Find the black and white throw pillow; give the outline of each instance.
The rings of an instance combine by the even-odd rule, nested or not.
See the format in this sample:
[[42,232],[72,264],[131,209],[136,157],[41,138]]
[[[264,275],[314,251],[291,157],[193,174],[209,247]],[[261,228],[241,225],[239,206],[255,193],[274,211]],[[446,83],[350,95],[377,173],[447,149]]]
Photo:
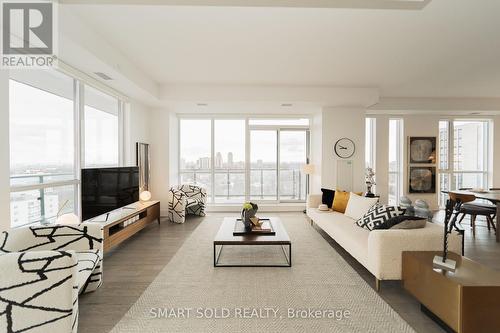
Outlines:
[[398,207],[393,206],[381,205],[377,204],[371,208],[363,217],[356,221],[356,225],[360,227],[365,228],[371,231],[378,226],[383,224],[390,219],[397,216],[401,215],[405,212]]

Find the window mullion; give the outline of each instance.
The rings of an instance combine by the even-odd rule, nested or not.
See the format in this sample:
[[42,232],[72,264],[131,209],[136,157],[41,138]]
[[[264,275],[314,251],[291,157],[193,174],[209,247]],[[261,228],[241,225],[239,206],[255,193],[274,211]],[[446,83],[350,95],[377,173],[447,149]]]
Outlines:
[[75,79],[73,81],[74,117],[73,121],[74,123],[74,167],[75,179],[78,180],[78,183],[74,185],[75,212],[81,219],[81,207],[80,203],[81,193],[81,187],[79,183],[81,179],[82,157],[82,127],[81,129],[82,121],[82,112],[81,103],[82,97],[80,88],[81,82]]
[[250,201],[250,177],[251,169],[250,162],[251,164],[250,157],[250,151],[251,147],[250,144],[250,134],[249,119],[247,116],[245,119],[245,200],[246,202]]
[[281,135],[281,131],[279,127],[276,131],[277,138],[276,142],[277,146],[277,179],[276,183],[277,189],[276,188],[277,198],[277,202],[280,203],[281,199],[280,183],[281,169],[281,161],[280,163],[281,157],[281,149],[280,145]]
[[210,174],[212,187],[211,185],[211,202],[215,204],[215,162],[215,133],[214,128],[215,130],[215,122],[214,118],[211,118],[211,157],[210,166],[211,170]]

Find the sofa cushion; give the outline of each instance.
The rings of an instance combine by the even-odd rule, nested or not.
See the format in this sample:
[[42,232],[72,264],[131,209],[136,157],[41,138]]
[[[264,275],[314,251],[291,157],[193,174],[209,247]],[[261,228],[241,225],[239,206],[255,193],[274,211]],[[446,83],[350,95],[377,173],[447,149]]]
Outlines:
[[86,251],[81,251],[75,253],[78,263],[77,264],[77,280],[79,291],[81,291],[90,276],[95,269],[98,264],[100,260],[99,254],[99,250],[90,250]]
[[[421,217],[405,215],[400,215],[391,218],[383,223],[378,225],[373,228],[373,230],[378,229],[378,230],[385,229],[391,229],[399,224],[403,223],[407,221],[426,221],[428,220],[422,217]],[[399,228],[394,228],[397,229],[417,229],[415,228],[411,228],[411,223],[404,226],[400,226]],[[422,227],[421,228],[425,227],[425,225]]]
[[393,206],[379,205],[378,204],[369,209],[369,210],[364,216],[356,221],[356,225],[362,228],[370,230],[378,229],[379,226],[382,225],[392,218],[403,214],[403,210],[398,207]]
[[412,219],[406,220],[391,227],[390,229],[420,229],[425,227],[427,223],[427,220],[422,218],[418,218],[416,219]]
[[322,204],[324,204],[328,206],[328,208],[332,208],[333,203],[335,194],[335,191],[330,189],[321,188],[322,194]]
[[378,198],[369,198],[361,196],[351,192],[350,194],[348,203],[345,211],[345,215],[355,220],[357,220],[361,218],[378,202]]
[[357,227],[354,220],[338,212],[323,212],[309,208],[307,211],[309,215],[316,225],[320,228],[333,239],[358,261],[363,265],[367,265],[368,252],[367,252],[369,231],[365,229]]
[[349,192],[341,191],[336,191],[332,207],[334,211],[344,214],[347,207],[347,205],[349,200],[350,194]]

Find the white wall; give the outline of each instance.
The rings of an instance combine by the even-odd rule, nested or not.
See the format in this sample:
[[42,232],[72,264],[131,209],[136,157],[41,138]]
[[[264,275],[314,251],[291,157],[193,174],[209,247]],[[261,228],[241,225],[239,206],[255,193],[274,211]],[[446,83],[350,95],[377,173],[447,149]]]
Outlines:
[[161,200],[161,215],[164,216],[168,213],[168,194],[170,186],[169,177],[169,135],[170,115],[167,109],[152,109],[150,112],[150,133],[149,137],[151,146],[151,192],[154,200]]
[[[407,162],[408,160],[408,136],[439,136],[439,124],[440,116],[430,115],[425,115],[376,115],[376,138],[377,142],[376,163],[376,176],[377,186],[376,188],[377,194],[381,196],[380,200],[383,204],[388,202],[388,191],[389,145],[389,119],[393,118],[403,119],[403,136],[404,140],[403,145],[403,195],[407,196],[413,201],[417,199],[421,199],[426,200],[432,209],[438,209],[438,193],[432,194],[408,194],[408,174],[409,170]],[[436,182],[440,181],[437,177]]]
[[492,186],[496,188],[500,188],[500,116],[494,116],[493,119],[493,128],[492,132],[493,134],[493,145],[492,149],[493,153],[492,170],[493,172]]
[[322,149],[321,180],[322,186],[328,188],[336,189],[337,185],[337,161],[340,159],[334,155],[334,146],[337,140],[345,137],[353,140],[356,146],[356,151],[351,160],[353,164],[353,189],[342,189],[340,190],[366,191],[364,178],[365,166],[365,157],[364,153],[365,147],[365,124],[366,110],[363,108],[341,108],[325,107],[322,113]]
[[0,231],[8,229],[10,226],[10,180],[9,145],[9,75],[7,70],[0,70]]
[[319,193],[322,186],[322,144],[322,114],[321,109],[318,113],[314,114],[312,118],[312,122],[310,128],[310,148],[310,163],[314,165],[315,169],[314,174],[310,175],[310,193]]
[[178,184],[179,174],[178,170],[179,166],[179,120],[176,114],[170,111],[169,116],[169,177],[170,185]]
[[146,143],[150,143],[150,117],[151,117],[149,108],[140,103],[133,101],[135,102],[130,103],[125,113],[125,129],[124,134],[125,156],[125,165],[136,165],[136,142]]
[[[409,187],[408,180],[409,169],[408,164],[408,137],[415,136],[433,136],[437,138],[439,137],[439,124],[440,116],[424,115],[426,116],[414,115],[408,115],[404,117],[404,137],[405,139],[403,145],[404,150],[403,157],[403,194],[407,196],[414,202],[417,199],[422,199],[428,202],[431,209],[439,209],[439,203],[438,201],[439,195],[438,193],[432,194],[409,194],[408,191]],[[436,184],[437,192],[439,191],[439,186]],[[440,181],[438,177],[436,179],[436,183]],[[439,141],[437,141],[438,145]]]
[[[419,199],[423,199],[427,201],[432,209],[438,209],[439,199],[439,193],[433,194],[408,194],[408,183],[407,179],[409,170],[407,165],[408,157],[408,136],[439,136],[439,120],[447,118],[455,118],[452,116],[444,116],[425,114],[420,115],[373,115],[377,120],[377,143],[376,166],[377,192],[381,197],[381,202],[387,203],[388,179],[387,171],[388,167],[388,122],[390,118],[399,118],[404,120],[404,141],[403,145],[404,149],[403,158],[403,195],[407,195],[412,200]],[[492,159],[490,166],[492,173],[491,185],[494,187],[500,187],[500,116],[494,116],[492,117],[477,117],[475,118],[492,119]]]

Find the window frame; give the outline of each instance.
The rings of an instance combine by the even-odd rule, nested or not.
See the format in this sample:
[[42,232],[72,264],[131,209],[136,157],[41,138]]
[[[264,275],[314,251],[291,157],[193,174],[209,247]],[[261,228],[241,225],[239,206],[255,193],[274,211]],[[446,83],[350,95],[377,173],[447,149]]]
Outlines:
[[[449,186],[449,190],[457,190],[455,187],[455,176],[461,174],[481,174],[483,177],[483,183],[490,187],[492,179],[491,172],[491,165],[492,155],[491,157],[492,142],[491,138],[492,132],[491,119],[481,118],[441,118],[438,123],[447,122],[447,143],[448,149],[447,154],[447,168],[441,168],[441,162],[439,161],[438,166],[439,182],[438,180],[439,192],[447,189],[441,188],[441,183],[442,177],[448,177]],[[483,136],[483,143],[484,150],[483,163],[484,167],[483,170],[455,170],[455,122],[466,122],[474,122],[483,123],[483,129],[485,132]],[[440,208],[444,208],[446,201],[445,196],[441,195],[439,197],[439,204]]]
[[[211,150],[210,154],[212,163],[210,172],[212,185],[208,200],[209,205],[236,205],[233,203],[217,203],[215,199],[215,187],[214,183],[215,179],[215,134],[214,129],[216,120],[245,120],[245,167],[243,171],[245,175],[245,202],[250,201],[250,170],[251,158],[250,153],[251,149],[250,134],[252,130],[276,130],[277,134],[277,166],[276,170],[277,184],[277,200],[253,200],[253,202],[262,204],[299,203],[303,203],[307,200],[280,200],[280,130],[306,130],[306,161],[310,161],[310,138],[312,117],[309,115],[295,115],[292,117],[284,115],[267,115],[263,116],[255,115],[229,114],[231,115],[221,114],[207,114],[203,115],[189,114],[177,114],[178,141],[177,158],[177,173],[178,183],[181,183],[182,174],[191,173],[192,171],[181,169],[181,151],[180,147],[181,143],[181,120],[186,119],[207,119],[211,120]],[[308,119],[308,125],[250,125],[250,121],[254,119]]]
[[[91,80],[82,79],[83,75],[76,75],[70,70],[66,70],[61,68],[51,70],[68,77],[73,82],[72,95],[73,111],[73,142],[74,146],[73,157],[73,177],[71,180],[59,181],[50,181],[37,184],[23,185],[10,185],[10,194],[29,191],[40,191],[40,197],[43,200],[45,190],[49,188],[60,188],[66,186],[74,186],[74,201],[73,212],[81,218],[81,169],[84,168],[85,146],[85,130],[84,126],[85,104],[85,93],[84,86],[87,85],[105,94],[117,99],[118,103],[118,166],[123,166],[125,154],[124,137],[126,98],[117,94],[113,93],[111,89],[105,86],[99,87],[100,83],[95,84]],[[13,228],[52,221],[56,217],[50,217],[46,218],[41,211],[41,216],[40,220],[15,226],[12,226],[12,219],[9,223]],[[49,89],[25,82],[10,75],[9,79],[32,87],[47,93],[54,94]]]
[[[391,144],[390,135],[390,125],[391,121],[397,121],[396,131],[396,135],[398,139],[396,142],[396,170],[392,171],[390,167],[390,156],[389,154],[388,180],[388,199],[390,199],[390,181],[391,175],[396,175],[396,197],[393,203],[389,202],[389,204],[399,205],[401,197],[404,192],[404,171],[403,167],[404,161],[403,162],[404,154],[404,118],[389,118],[389,145]],[[389,147],[389,152],[390,154],[390,145]]]

